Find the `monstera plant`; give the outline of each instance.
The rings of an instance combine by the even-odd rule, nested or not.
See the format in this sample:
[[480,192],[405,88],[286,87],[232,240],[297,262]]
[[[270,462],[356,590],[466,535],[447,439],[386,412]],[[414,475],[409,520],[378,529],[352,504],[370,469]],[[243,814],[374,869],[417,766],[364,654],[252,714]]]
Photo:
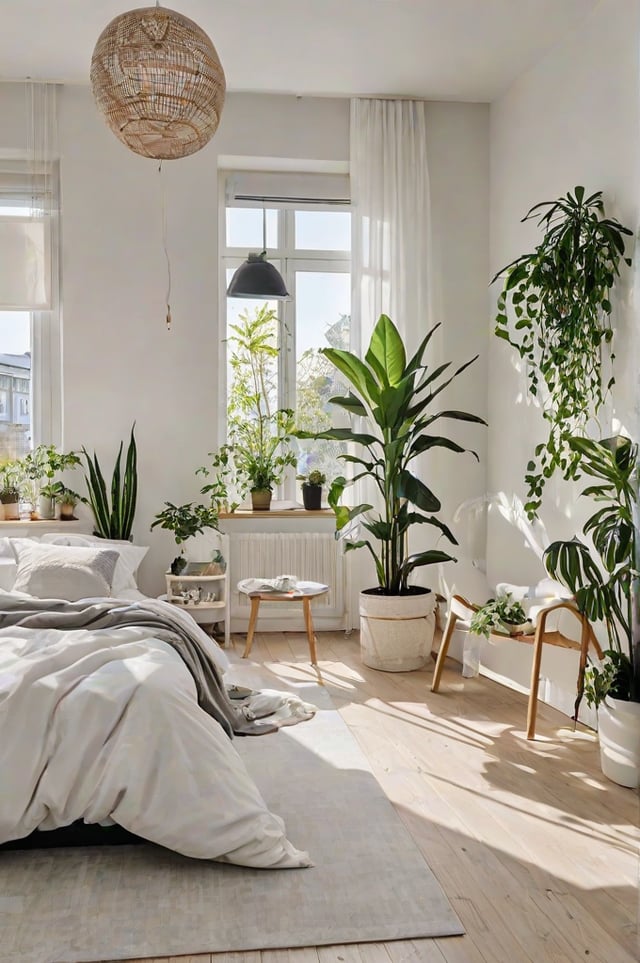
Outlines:
[[[598,720],[603,771],[617,782],[633,787],[637,786],[640,772],[640,622],[638,618],[640,602],[638,507],[638,446],[627,437],[617,436],[600,442],[578,437],[570,439],[570,447],[580,458],[580,470],[595,480],[581,492],[599,505],[583,527],[584,540],[556,541],[546,549],[545,562],[548,572],[573,592],[579,609],[594,623],[602,623],[609,644],[602,665],[591,665],[579,683],[575,717],[584,691],[588,703],[598,708]],[[627,743],[621,747],[617,742],[625,732]]]

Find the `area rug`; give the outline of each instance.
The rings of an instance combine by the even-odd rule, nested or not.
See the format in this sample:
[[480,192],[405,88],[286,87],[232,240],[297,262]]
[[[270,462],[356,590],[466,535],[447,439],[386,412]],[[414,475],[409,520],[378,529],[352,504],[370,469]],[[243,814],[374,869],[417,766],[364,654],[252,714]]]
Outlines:
[[265,871],[192,860],[151,845],[8,851],[0,853],[0,960],[4,963],[73,963],[108,960],[459,935],[465,932],[419,850],[375,779],[353,736],[321,687],[304,687],[299,694],[322,708],[311,721],[259,739],[237,739],[235,743],[271,809],[283,817],[292,843],[309,851],[316,865],[310,869]]

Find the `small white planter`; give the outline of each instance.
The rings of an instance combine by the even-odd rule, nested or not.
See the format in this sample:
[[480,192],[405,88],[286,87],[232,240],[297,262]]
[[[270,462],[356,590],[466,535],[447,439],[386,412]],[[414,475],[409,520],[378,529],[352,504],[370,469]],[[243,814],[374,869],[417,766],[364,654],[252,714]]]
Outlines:
[[621,786],[636,789],[640,784],[640,703],[624,701],[607,697],[598,707],[598,730],[602,772],[607,778]]
[[424,594],[400,596],[386,596],[375,594],[360,593],[360,635],[361,657],[364,664],[375,669],[394,672],[410,671],[421,668],[425,665],[430,656],[435,627],[435,612],[436,600],[435,593],[430,591]]
[[55,502],[53,498],[45,495],[39,495],[37,501],[37,509],[38,517],[41,519],[47,520],[55,518]]

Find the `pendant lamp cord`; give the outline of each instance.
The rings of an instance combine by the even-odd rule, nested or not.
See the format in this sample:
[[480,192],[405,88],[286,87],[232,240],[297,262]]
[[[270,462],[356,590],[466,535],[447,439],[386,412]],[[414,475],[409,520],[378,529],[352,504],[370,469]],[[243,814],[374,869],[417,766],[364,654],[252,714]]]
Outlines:
[[167,229],[166,206],[164,183],[162,176],[162,161],[160,161],[158,169],[160,177],[161,208],[162,236],[163,246],[167,268],[166,318],[166,326],[168,331],[170,330],[172,321],[170,304],[171,286],[171,269],[167,239]]
[[266,255],[267,248],[266,235],[266,210],[264,204],[265,199],[263,197],[263,204],[262,208],[263,214],[263,250],[262,252],[265,257]]

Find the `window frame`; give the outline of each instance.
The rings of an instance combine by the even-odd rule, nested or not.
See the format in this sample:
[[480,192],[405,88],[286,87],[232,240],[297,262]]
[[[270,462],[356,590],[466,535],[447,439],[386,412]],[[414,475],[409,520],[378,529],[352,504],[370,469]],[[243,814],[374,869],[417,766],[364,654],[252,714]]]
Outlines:
[[[62,445],[62,378],[60,240],[61,234],[60,201],[60,171],[58,162],[52,162],[48,178],[51,193],[49,203],[44,202],[45,217],[50,217],[50,229],[48,233],[50,284],[50,306],[44,309],[28,311],[30,322],[30,342],[31,358],[29,403],[31,446],[34,447],[41,443]],[[0,205],[26,195],[26,189],[14,192],[0,187]],[[29,175],[27,162],[21,163],[14,160],[10,164],[27,180]]]
[[[309,210],[334,212],[338,210],[353,212],[352,204],[343,202],[290,200],[261,198],[250,201],[230,199],[227,190],[227,180],[233,176],[233,171],[219,171],[219,210],[218,255],[219,271],[219,400],[217,426],[219,444],[226,440],[227,420],[227,353],[226,348],[227,326],[227,270],[238,266],[246,260],[248,252],[257,248],[228,247],[226,243],[226,214],[229,207],[276,210],[278,248],[267,247],[267,259],[277,265],[291,298],[276,302],[280,351],[278,374],[279,406],[295,407],[297,354],[296,349],[296,272],[306,272],[351,274],[351,251],[295,248],[295,211]],[[286,473],[279,495],[285,499],[296,500],[295,470]]]

